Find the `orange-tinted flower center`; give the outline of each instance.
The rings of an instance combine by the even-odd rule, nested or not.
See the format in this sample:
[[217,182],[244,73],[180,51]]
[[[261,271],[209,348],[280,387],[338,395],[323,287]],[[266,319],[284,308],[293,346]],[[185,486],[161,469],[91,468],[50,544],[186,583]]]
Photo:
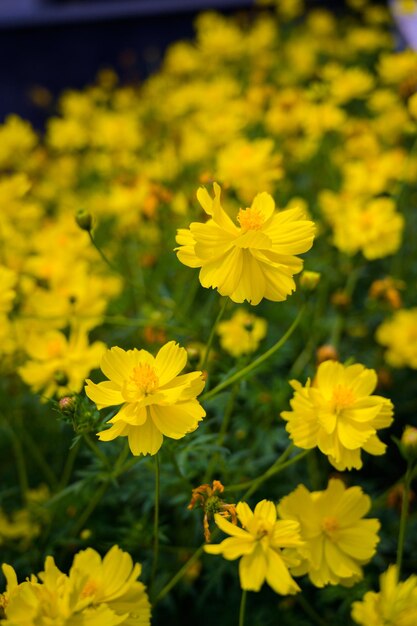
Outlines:
[[134,368],[131,378],[140,391],[146,394],[150,394],[156,391],[159,385],[159,380],[157,376],[153,367],[147,363],[141,363]]
[[350,406],[354,403],[356,399],[354,394],[351,388],[342,385],[338,385],[333,389],[333,394],[331,400],[331,404],[334,411],[338,412]]
[[260,520],[257,524],[255,535],[257,540],[261,540],[261,539],[269,534],[271,530],[271,524],[265,521]]
[[259,230],[262,228],[264,221],[264,217],[261,211],[257,208],[253,207],[253,208],[240,209],[238,214],[237,219],[243,231],[254,230]]
[[49,358],[54,358],[58,357],[62,355],[62,347],[63,349],[62,342],[58,339],[53,339],[48,342],[47,347],[47,353]]
[[333,533],[339,529],[339,523],[338,519],[333,516],[329,516],[322,519],[322,529],[325,533],[327,536],[331,537]]
[[88,580],[83,589],[81,593],[81,597],[84,598],[91,596],[95,594],[98,588],[98,585],[96,581],[92,580]]

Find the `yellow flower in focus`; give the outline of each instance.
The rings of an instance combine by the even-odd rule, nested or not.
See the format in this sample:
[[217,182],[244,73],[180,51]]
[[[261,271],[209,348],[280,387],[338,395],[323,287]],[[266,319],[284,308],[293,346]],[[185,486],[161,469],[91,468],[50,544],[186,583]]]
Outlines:
[[362,566],[368,562],[376,552],[375,547],[379,540],[377,533],[380,527],[378,519],[361,519],[370,510],[371,500],[359,487],[346,488],[341,480],[331,479],[326,490],[311,493],[301,484],[296,490],[282,499],[278,506],[278,512],[281,519],[297,521],[300,525],[302,539],[305,543],[294,551],[302,560],[298,566],[291,568],[291,572],[296,575],[308,574],[311,581],[316,587],[322,587],[328,584],[341,584],[349,587],[363,577]]
[[380,591],[376,592],[370,591],[365,594],[362,601],[352,603],[352,617],[355,622],[364,626],[414,626],[417,622],[417,576],[413,575],[403,582],[398,582],[398,574],[396,566],[392,565],[380,576]]
[[242,526],[241,528],[226,520],[219,514],[215,514],[215,521],[218,527],[230,537],[215,545],[205,545],[203,549],[210,554],[221,554],[226,560],[233,560],[242,557],[239,563],[239,576],[242,589],[254,591],[259,591],[266,580],[273,590],[282,595],[294,594],[300,589],[289,573],[288,566],[298,561],[288,559],[285,549],[298,547],[302,545],[299,530],[299,523],[292,520],[277,520],[277,511],[273,502],[264,499],[256,505],[253,512],[245,502],[239,502],[236,507],[237,515]]
[[317,446],[328,458],[330,463],[338,470],[362,468],[361,449],[373,455],[383,455],[387,446],[381,442],[376,434],[378,429],[387,427],[392,423],[393,406],[390,400],[373,394],[377,383],[377,376],[375,371],[360,364],[345,366],[337,362],[328,360],[320,364],[315,378],[311,384],[309,379],[304,388],[298,381],[290,381],[295,393],[290,403],[293,411],[285,411],[280,414],[287,422],[286,428],[295,445],[301,448],[310,449]]
[[249,313],[242,308],[238,308],[230,320],[221,321],[218,325],[217,332],[220,337],[220,344],[223,349],[234,357],[238,357],[244,354],[249,354],[257,350],[260,342],[266,335],[267,331],[267,321]]
[[284,301],[295,289],[295,283],[292,276],[302,270],[303,263],[296,255],[308,251],[312,246],[315,229],[313,222],[309,221],[301,208],[294,208],[281,211],[276,210],[273,198],[265,192],[258,194],[253,201],[250,208],[240,209],[237,218],[238,225],[233,222],[220,204],[220,187],[215,182],[214,187],[215,198],[211,198],[206,189],[200,188],[197,193],[197,198],[210,219],[204,223],[193,222],[188,229],[178,229],[177,242],[181,246],[176,249],[179,260],[188,267],[201,267],[199,278],[203,287],[217,288],[221,295],[228,296],[235,302],[242,303],[245,299],[253,305],[257,304],[264,298],[274,301]]
[[134,455],[147,454],[155,455],[162,445],[163,435],[177,440],[195,430],[206,413],[195,397],[201,393],[205,384],[200,371],[179,375],[186,365],[188,352],[173,341],[164,344],[155,357],[145,350],[134,349],[126,351],[118,347],[114,347],[106,352],[102,358],[100,367],[109,380],[98,384],[88,380],[85,388],[87,396],[101,409],[110,406],[123,405],[113,418],[109,420],[112,428],[98,433],[100,441],[110,441],[119,436],[127,436],[131,451]]
[[18,368],[18,372],[24,382],[28,384],[34,392],[41,392],[44,398],[49,398],[55,394],[60,397],[81,391],[84,380],[91,370],[97,368],[106,345],[99,341],[89,344],[87,334],[83,328],[78,329],[73,329],[68,340],[62,332],[54,330],[32,336],[25,346],[29,359],[25,364]]
[[376,338],[379,343],[388,348],[384,356],[387,363],[394,367],[410,367],[417,370],[417,308],[407,310],[403,309],[396,312],[391,319],[384,321],[378,328],[376,332]]

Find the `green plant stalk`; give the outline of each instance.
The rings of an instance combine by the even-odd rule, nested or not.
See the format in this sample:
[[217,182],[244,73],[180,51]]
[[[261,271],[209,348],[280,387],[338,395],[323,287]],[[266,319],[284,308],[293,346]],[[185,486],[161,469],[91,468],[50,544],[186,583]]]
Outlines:
[[8,429],[10,436],[13,450],[16,462],[16,467],[21,494],[23,502],[26,502],[26,497],[29,487],[28,477],[25,459],[21,445],[19,439],[13,429],[10,426]]
[[199,399],[202,402],[207,400],[213,397],[226,388],[245,377],[266,361],[282,347],[293,333],[297,327],[305,310],[305,305],[300,310],[297,316],[287,331],[274,345],[263,354],[249,364],[215,387],[211,390],[202,395]]
[[21,436],[22,440],[26,447],[27,451],[43,473],[45,479],[52,490],[54,491],[58,490],[59,486],[58,481],[55,475],[38,446],[36,442],[31,436],[28,431],[21,427],[19,434]]
[[[216,442],[216,445],[220,446],[222,445],[227,432],[235,401],[239,385],[235,384],[232,389],[225,412],[223,418]],[[212,458],[209,464],[203,480],[204,483],[208,483],[212,477],[213,471],[217,463],[219,456],[217,452]]]
[[206,370],[210,352],[216,331],[218,325],[224,313],[230,298],[225,297],[223,302],[221,306],[220,310],[213,325],[211,329],[210,335],[205,349],[204,355],[199,365],[199,369]]
[[306,614],[313,622],[319,626],[326,626],[326,622],[322,619],[315,609],[312,607],[303,594],[304,593],[300,593],[296,595],[296,600]]
[[173,577],[163,588],[157,595],[153,601],[152,604],[153,607],[168,594],[171,590],[182,578],[186,573],[189,568],[202,554],[204,551],[205,542],[199,546],[188,560],[178,571]]
[[92,441],[88,434],[86,432],[83,436],[84,441],[97,458],[101,461],[103,465],[107,467],[109,463],[109,459],[108,458],[99,448],[95,441]]
[[247,595],[247,591],[246,589],[242,589],[241,602],[240,601],[239,616],[239,626],[244,626],[245,616],[246,603]]
[[159,456],[157,452],[155,456],[155,496],[154,519],[153,542],[153,557],[150,581],[150,595],[152,592],[154,585],[158,562],[159,552],[159,511],[160,489],[160,471]]
[[110,480],[106,479],[101,485],[94,493],[94,494],[88,505],[76,522],[72,530],[72,535],[77,536],[81,531],[92,514],[100,502],[110,484]]
[[404,478],[400,522],[397,550],[397,557],[396,562],[398,579],[400,579],[403,556],[405,537],[408,516],[410,495],[410,488],[413,475],[411,462],[409,462]]
[[76,444],[70,449],[63,469],[61,478],[59,482],[59,489],[61,490],[66,487],[70,480],[73,468],[80,446],[80,440],[78,440]]

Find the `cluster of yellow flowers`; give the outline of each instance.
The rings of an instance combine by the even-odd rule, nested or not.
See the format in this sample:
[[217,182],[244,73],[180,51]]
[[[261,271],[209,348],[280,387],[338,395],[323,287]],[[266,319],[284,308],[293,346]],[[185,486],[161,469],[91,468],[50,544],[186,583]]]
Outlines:
[[[410,146],[417,136],[417,51],[393,52],[388,11],[361,0],[350,0],[363,19],[357,23],[338,21],[328,10],[313,9],[288,29],[287,21],[303,14],[302,0],[265,0],[276,12],[258,9],[251,20],[241,23],[211,12],[197,17],[195,42],[180,42],[169,48],[161,70],[138,88],[120,86],[111,70],[102,72],[95,87],[65,93],[42,138],[25,122],[11,115],[0,128],[0,284],[0,351],[2,374],[24,389],[21,381],[44,400],[61,398],[61,409],[82,398],[93,412],[115,407],[95,429],[100,443],[127,437],[127,444],[105,486],[116,479],[129,451],[135,456],[158,454],[165,438],[178,440],[196,431],[206,414],[203,401],[239,381],[280,348],[280,341],[250,362],[276,321],[275,312],[297,289],[321,290],[316,315],[325,317],[327,303],[332,312],[292,365],[297,379],[328,330],[334,342],[330,359],[320,363],[305,384],[293,379],[290,409],[281,411],[283,437],[292,439],[288,451],[318,449],[338,472],[363,468],[362,452],[383,456],[387,447],[378,434],[393,423],[393,402],[377,393],[378,371],[355,361],[339,359],[340,323],[353,298],[357,270],[378,274],[368,296],[381,315],[356,336],[365,336],[388,366],[417,368],[417,309],[402,304],[395,285],[407,285],[407,275],[391,259],[410,235],[401,189],[417,181],[417,158]],[[301,484],[277,503],[263,498],[252,510],[245,497],[235,506],[218,500],[221,482],[193,492],[210,494],[212,509],[205,510],[205,537],[210,537],[209,520],[230,537],[204,547],[207,553],[238,561],[241,589],[259,591],[265,582],[280,595],[300,592],[296,577],[307,575],[314,586],[339,585],[350,587],[363,578],[363,568],[376,553],[380,520],[366,517],[372,502],[359,486],[348,486],[341,478],[330,478],[326,489],[311,491]],[[2,565],[8,587],[0,599],[4,626],[129,626],[150,624],[150,605],[143,584],[137,580],[142,568],[116,545],[103,558],[90,547],[76,555],[68,575],[58,569],[52,556],[46,558],[44,570],[19,584],[12,566]],[[398,570],[391,566],[381,577],[381,592],[369,592],[353,606],[353,618],[358,624],[413,626],[417,613],[416,577],[400,583]],[[228,320],[217,320],[196,364],[188,364],[192,340],[203,340],[191,318],[205,316],[189,283],[194,269],[203,288],[213,290],[234,308]],[[42,530],[24,511],[7,516],[0,509],[0,538],[32,540]],[[213,371],[210,352],[216,339],[234,366],[229,375]],[[216,448],[222,447],[238,388],[235,384],[226,410]],[[312,265],[323,274],[308,271],[296,282],[312,244]],[[178,322],[184,347],[170,339]],[[100,458],[101,448],[86,437],[90,449]],[[130,330],[106,335],[110,324]],[[182,297],[189,302],[185,312],[179,312]],[[64,473],[70,481],[73,458]],[[334,292],[344,278],[346,291]],[[217,463],[214,454],[206,475]]]
[[3,563],[3,572],[7,581],[7,588],[0,598],[0,606],[3,610],[5,617],[1,622],[6,626],[35,626],[50,624],[61,624],[67,626],[116,626],[120,624],[127,626],[150,626],[150,604],[143,584],[137,580],[141,572],[141,565],[133,563],[129,554],[123,551],[117,546],[113,546],[102,559],[92,547],[80,552],[75,557],[68,575],[64,574],[55,564],[53,557],[46,557],[44,571],[19,584],[14,569],[9,565]]

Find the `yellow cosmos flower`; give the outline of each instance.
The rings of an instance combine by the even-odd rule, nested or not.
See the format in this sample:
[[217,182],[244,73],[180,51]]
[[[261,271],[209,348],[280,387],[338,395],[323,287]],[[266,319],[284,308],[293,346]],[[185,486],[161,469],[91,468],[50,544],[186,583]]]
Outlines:
[[366,593],[362,601],[353,603],[352,608],[352,617],[355,622],[367,626],[414,626],[417,622],[417,576],[413,575],[403,582],[398,582],[398,574],[396,566],[392,565],[380,577],[380,592],[375,592],[371,591]]
[[110,380],[97,384],[88,379],[85,389],[87,396],[101,409],[109,406],[122,405],[117,414],[108,422],[112,424],[110,429],[97,433],[101,441],[110,441],[119,436],[127,436],[130,448],[134,455],[147,454],[155,455],[162,445],[163,435],[175,439],[180,439],[197,428],[199,422],[206,414],[196,398],[205,385],[200,371],[179,375],[186,365],[187,359],[187,351],[172,341],[162,347],[155,357],[145,350],[134,349],[126,351],[118,347],[114,347],[105,353],[101,362],[101,369]]
[[284,549],[297,547],[301,545],[298,522],[290,520],[283,521],[277,520],[277,513],[275,505],[271,501],[263,500],[256,505],[253,512],[245,502],[239,502],[235,508],[242,528],[231,523],[219,514],[215,514],[215,522],[220,529],[231,536],[217,545],[205,545],[204,550],[210,554],[221,554],[226,560],[233,560],[242,557],[239,563],[239,576],[242,589],[254,591],[259,591],[265,580],[273,590],[282,595],[293,594],[300,590],[288,571],[289,564],[294,563],[294,559],[289,560]]
[[286,428],[295,444],[300,448],[309,449],[318,446],[321,451],[328,456],[330,462],[336,469],[341,470],[362,467],[361,448],[372,455],[382,455],[386,447],[377,436],[377,429],[387,427],[392,423],[393,406],[390,400],[372,394],[377,384],[376,372],[359,364],[346,366],[331,360],[320,363],[315,379],[311,385],[309,380],[304,388],[298,381],[290,381],[295,393],[291,403],[292,411],[285,411],[280,414],[287,422]]
[[265,336],[267,331],[267,321],[249,313],[242,308],[238,308],[235,312],[230,320],[225,320],[220,322],[217,327],[217,332],[220,337],[220,344],[222,348],[233,356],[238,357],[244,354],[249,354],[257,350],[260,342]]
[[237,217],[239,225],[235,224],[222,207],[220,201],[221,187],[214,183],[214,199],[210,197],[206,189],[200,188],[197,193],[198,200],[210,219],[204,223],[193,222],[188,229],[179,229],[176,242],[181,246],[175,250],[180,261],[190,267],[201,267],[199,278],[203,287],[217,289],[221,295],[228,296],[235,302],[242,302],[246,300],[254,306],[264,298],[274,301],[284,301],[295,289],[295,283],[292,276],[302,270],[303,263],[296,255],[308,251],[312,245],[315,228],[313,222],[307,220],[301,208],[294,208],[281,211],[276,210],[273,198],[266,191],[257,195],[249,208],[239,210]]
[[339,584],[350,586],[363,577],[362,566],[370,560],[375,553],[375,547],[379,539],[377,533],[381,525],[377,519],[361,519],[370,510],[371,500],[359,487],[346,488],[341,480],[331,478],[327,490],[310,493],[302,484],[289,495],[283,498],[278,506],[279,516],[285,520],[293,520],[300,523],[301,537],[305,543],[294,551],[302,560],[298,566],[291,568],[291,572],[296,575],[308,574],[310,579],[315,586],[322,587],[328,584]]
[[44,571],[19,584],[13,568],[9,565],[3,564],[2,569],[7,581],[6,592],[0,596],[0,607],[4,610],[5,619],[0,622],[5,626],[37,626],[49,624],[60,626],[116,626],[120,624],[124,626],[150,626],[150,606],[144,585],[137,580],[141,570],[140,564],[133,565],[131,557],[114,545],[102,560],[96,551],[90,548],[76,555],[69,576],[59,570],[51,556],[46,558]]
[[378,328],[376,334],[376,338],[379,343],[387,348],[385,355],[385,359],[387,363],[394,367],[410,367],[417,370],[417,307],[409,310],[404,309],[397,311],[392,318],[383,322]]

